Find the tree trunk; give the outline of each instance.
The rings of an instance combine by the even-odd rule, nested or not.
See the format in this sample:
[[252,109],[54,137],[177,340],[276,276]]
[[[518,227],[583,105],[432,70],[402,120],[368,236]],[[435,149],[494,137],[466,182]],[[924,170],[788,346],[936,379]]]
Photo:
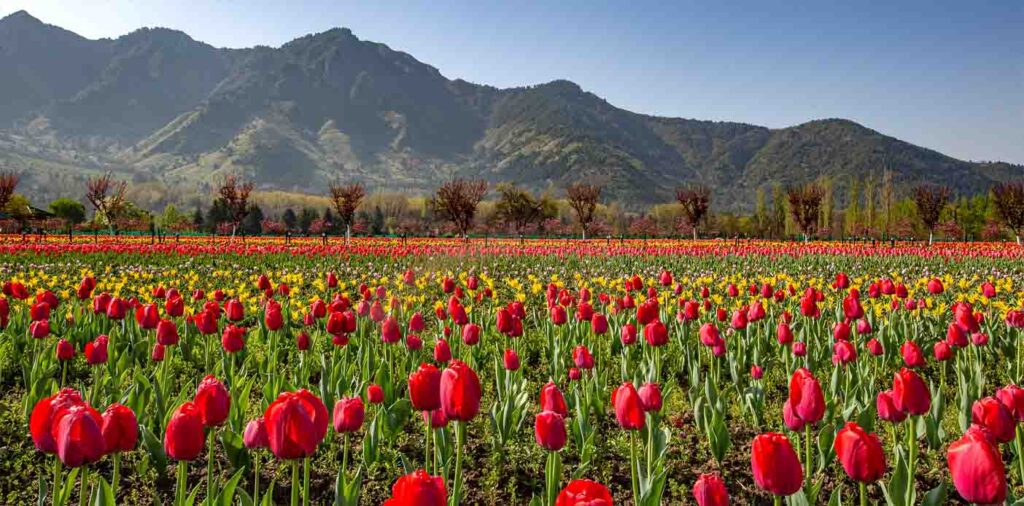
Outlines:
[[929,233],[929,245],[930,247],[933,243],[933,231],[930,230]]
[[698,232],[696,227],[693,227],[693,239],[695,242],[698,238]]
[[345,242],[345,246],[348,247],[350,243],[350,225],[346,223]]
[[1015,235],[1016,239],[1016,242],[1018,246],[1022,245],[1022,239],[1020,235],[1018,234]]

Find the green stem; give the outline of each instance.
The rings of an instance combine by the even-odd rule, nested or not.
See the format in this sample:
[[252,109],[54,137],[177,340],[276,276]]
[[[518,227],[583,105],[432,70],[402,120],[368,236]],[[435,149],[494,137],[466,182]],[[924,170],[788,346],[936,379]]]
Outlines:
[[425,418],[424,416],[425,426],[424,455],[424,468],[427,473],[430,474],[431,456],[430,450],[431,422],[432,417],[430,412],[425,412]]
[[1016,428],[1016,434],[1015,443],[1017,456],[1017,460],[1020,478],[1024,482],[1024,429],[1019,424]]
[[633,497],[633,502],[635,505],[639,505],[639,481],[638,479],[639,465],[636,448],[636,438],[634,432],[630,430],[630,451],[631,473],[631,481]]
[[111,480],[111,484],[115,498],[119,489],[120,473],[120,453],[118,452],[114,453],[113,460],[113,468]]
[[908,443],[908,471],[909,478],[906,493],[907,503],[910,504],[914,489],[914,481],[916,469],[917,446],[916,427],[916,421],[913,415],[907,417]]
[[465,449],[465,421],[456,421],[456,431],[457,437],[456,446],[456,459],[454,475],[454,483],[450,505],[454,506],[459,504],[461,500],[462,474],[463,456]]
[[809,489],[811,485],[812,471],[812,465],[811,428],[809,423],[805,427],[805,461],[806,475],[805,479],[806,487]]
[[774,506],[779,506],[783,505],[782,496],[775,495],[774,497],[773,495],[773,502]]
[[211,428],[208,435],[208,451],[207,474],[207,504],[213,506],[215,499],[214,495],[215,493],[213,482],[213,467],[214,457],[215,435],[215,429]]
[[291,495],[291,506],[299,506],[299,474],[298,461],[293,459],[292,464]]
[[176,499],[175,503],[179,506],[183,506],[185,502],[186,483],[187,475],[187,461],[178,461],[177,466],[177,476]]
[[253,500],[254,504],[260,504],[259,495],[260,468],[259,467],[259,455],[258,451],[254,453],[254,477]]
[[310,457],[305,457],[303,464],[303,506],[309,506],[310,498],[309,490],[310,490]]
[[58,506],[62,503],[61,496],[63,491],[61,485],[61,463],[58,456],[54,455],[53,459],[53,485],[51,494],[53,506]]
[[546,505],[551,506],[555,505],[559,489],[559,485],[561,470],[561,462],[559,453],[555,451],[548,452],[548,459],[546,469],[547,488],[546,492]]
[[88,480],[89,482],[88,467],[86,466],[82,466],[80,476],[80,487],[79,506],[84,506],[87,504],[88,492]]
[[860,503],[861,506],[868,506],[868,500],[866,487],[866,483],[860,481],[859,485]]

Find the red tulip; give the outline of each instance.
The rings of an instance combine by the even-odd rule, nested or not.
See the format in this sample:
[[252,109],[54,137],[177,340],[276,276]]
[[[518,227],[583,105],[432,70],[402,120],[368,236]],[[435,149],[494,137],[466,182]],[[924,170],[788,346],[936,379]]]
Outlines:
[[900,348],[903,359],[906,366],[912,368],[921,367],[925,366],[925,358],[919,346],[914,341],[906,341]]
[[433,364],[422,363],[418,369],[410,374],[408,378],[408,383],[410,399],[414,409],[420,411],[432,411],[441,408],[440,389],[441,373]]
[[276,304],[269,304],[269,302],[264,312],[264,323],[267,329],[271,331],[279,331],[284,325],[284,321],[280,305]]
[[470,346],[474,346],[479,342],[481,331],[479,325],[471,323],[463,326],[462,331],[462,339],[464,343]]
[[933,355],[936,360],[942,362],[948,360],[952,357],[952,351],[950,347],[946,342],[942,341],[937,341],[933,346]]
[[866,344],[867,349],[872,356],[879,356],[883,354],[884,350],[880,342],[876,339],[872,338]]
[[806,423],[815,424],[823,418],[826,406],[822,390],[818,381],[810,371],[805,368],[800,368],[792,375],[789,385],[789,399],[794,413]]
[[334,428],[337,433],[350,433],[358,431],[362,426],[365,416],[365,410],[363,402],[360,397],[347,397],[341,399],[336,402],[333,410],[333,424]]
[[755,437],[752,444],[751,457],[751,463],[754,480],[757,486],[777,496],[789,496],[800,490],[803,482],[803,471],[799,460],[788,439],[782,434],[769,432]]
[[1018,422],[1024,421],[1024,388],[1012,384],[996,390],[996,398],[1005,406],[1009,409],[1011,413]]
[[165,346],[159,343],[155,343],[152,349],[151,354],[151,360],[155,362],[159,362],[164,360],[165,354]]
[[259,417],[250,421],[246,426],[243,433],[243,443],[246,448],[251,450],[269,447],[269,443],[265,423],[263,417]]
[[264,416],[270,450],[279,460],[292,460],[311,456],[326,434],[329,416],[326,407],[321,400],[305,389],[301,389],[295,392],[283,392],[266,409]]
[[559,451],[565,446],[567,437],[565,421],[562,415],[552,411],[543,411],[535,416],[535,438],[538,445],[550,451]]
[[833,334],[834,340],[839,341],[849,341],[851,333],[851,328],[849,324],[844,321],[838,321],[833,327]]
[[866,483],[871,483],[880,479],[886,471],[885,452],[876,434],[869,434],[854,422],[848,422],[843,429],[839,430],[834,441],[834,447],[837,457],[847,474],[855,481]]
[[55,356],[60,361],[68,361],[73,359],[76,352],[74,347],[71,343],[64,339],[60,339],[57,344],[55,350]]
[[129,452],[134,449],[138,439],[138,422],[135,414],[129,407],[115,403],[107,408],[102,415],[102,423],[101,430],[105,445],[105,453]]
[[1002,504],[1007,498],[1007,477],[1001,454],[985,428],[971,427],[961,438],[950,445],[947,454],[947,460],[950,473],[954,485],[960,495],[966,502],[981,504]]
[[923,415],[929,411],[931,401],[929,389],[918,375],[907,368],[903,368],[894,376],[893,397],[896,408],[905,413],[913,415]]
[[381,386],[377,384],[370,384],[367,388],[367,399],[370,404],[380,404],[384,402],[384,392]]
[[985,397],[974,402],[972,409],[972,423],[979,425],[988,429],[995,441],[1000,444],[1012,441],[1015,437],[1016,425],[1012,412],[1002,403],[994,397]]
[[50,326],[49,321],[44,320],[42,321],[36,321],[32,322],[29,326],[29,332],[32,337],[36,339],[42,339],[46,337],[50,334]]
[[637,339],[637,332],[636,327],[631,324],[627,323],[622,327],[620,337],[622,344],[627,346],[631,345],[635,343]]
[[900,423],[906,418],[907,414],[896,407],[896,401],[892,390],[887,390],[879,393],[876,399],[876,409],[880,419],[895,423]]
[[570,482],[559,494],[556,499],[555,506],[613,506],[614,502],[610,492],[607,487],[597,482],[584,479],[578,479]]
[[135,312],[135,318],[137,323],[141,329],[148,330],[155,329],[160,320],[159,310],[156,304],[150,304],[138,307]]
[[945,291],[942,283],[938,278],[934,278],[929,280],[927,284],[927,288],[930,294],[935,295],[941,294]]
[[644,412],[657,412],[661,410],[662,406],[662,395],[659,385],[655,383],[645,383],[638,391],[638,392]]
[[228,417],[231,401],[231,397],[224,385],[212,375],[207,375],[198,385],[194,401],[197,410],[205,427],[214,427],[222,425]]
[[451,361],[450,365],[442,373],[440,388],[441,405],[448,419],[466,422],[474,418],[479,411],[481,392],[480,382],[475,372],[466,364],[457,359]]
[[608,323],[607,319],[604,314],[596,313],[590,319],[591,328],[592,332],[596,335],[602,335],[606,333],[608,329]]
[[436,363],[445,364],[452,358],[450,347],[445,339],[438,339],[435,344],[434,349],[434,359]]
[[179,341],[179,336],[177,327],[174,321],[167,319],[161,319],[156,327],[156,338],[158,343],[165,346],[176,345]]
[[108,354],[107,350],[108,346],[108,337],[105,335],[101,335],[92,341],[86,343],[83,353],[89,365],[97,365],[106,363],[108,358]]
[[223,350],[228,353],[234,353],[243,349],[245,344],[244,339],[246,329],[243,327],[237,327],[229,323],[224,329],[221,342]]
[[783,420],[786,427],[790,430],[796,432],[802,431],[805,427],[807,423],[794,413],[791,403],[788,398],[783,405]]
[[401,330],[397,322],[394,317],[388,316],[383,322],[381,328],[381,338],[384,343],[392,344],[399,342],[402,338]]
[[729,506],[729,496],[724,481],[716,474],[701,474],[693,486],[693,494],[698,506]]
[[52,425],[50,431],[55,444],[56,453],[61,462],[66,466],[74,468],[99,460],[105,453],[106,447],[102,431],[103,422],[100,414],[94,409],[84,404],[75,404],[62,408],[53,414]]
[[764,372],[762,367],[756,364],[751,366],[750,374],[752,378],[756,380],[762,379]]
[[47,302],[37,302],[31,306],[29,312],[31,321],[36,322],[49,320],[51,307]]
[[668,341],[668,332],[666,327],[660,320],[655,320],[645,325],[644,330],[644,337],[648,344],[656,347],[665,345]]
[[564,417],[568,414],[566,402],[563,395],[555,383],[549,382],[541,389],[540,400],[540,406],[542,411],[551,411],[559,414]]
[[833,364],[839,364],[844,365],[849,364],[855,361],[857,357],[856,349],[851,342],[843,340],[834,343],[833,348],[833,355],[832,360]]
[[503,364],[505,369],[511,371],[517,371],[520,367],[520,363],[518,355],[514,349],[505,349],[503,356]]
[[54,414],[63,409],[72,406],[85,404],[79,392],[70,388],[64,388],[56,394],[38,401],[32,411],[30,418],[30,432],[35,448],[44,453],[56,453],[56,446],[51,432]]
[[567,315],[564,307],[557,305],[550,308],[550,317],[553,324],[557,326],[564,325],[567,321]]
[[198,457],[204,445],[203,421],[198,409],[193,402],[184,402],[173,414],[166,429],[164,437],[164,449],[169,458],[181,461],[191,461]]
[[776,335],[778,343],[782,345],[785,345],[793,342],[794,336],[792,331],[789,325],[784,321],[780,321],[776,329]]
[[645,423],[645,419],[643,405],[639,395],[632,383],[626,382],[612,392],[611,400],[615,413],[616,419],[622,429],[629,430],[639,430],[643,428]]
[[401,477],[393,484],[391,497],[383,502],[381,506],[445,506],[447,502],[447,492],[442,478],[431,476],[424,470],[417,470],[412,473]]

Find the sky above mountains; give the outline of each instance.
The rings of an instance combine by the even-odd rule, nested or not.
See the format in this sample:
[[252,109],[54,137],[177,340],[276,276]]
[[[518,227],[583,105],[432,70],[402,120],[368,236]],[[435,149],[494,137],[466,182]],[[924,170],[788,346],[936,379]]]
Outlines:
[[1024,162],[1024,29],[1024,1],[781,2],[529,1],[443,0],[412,2],[317,0],[98,0],[94,2],[63,2],[55,0],[0,0],[0,18],[22,9],[42,20],[90,38],[116,37],[148,25],[181,29],[196,39],[221,47],[277,46],[302,35],[344,25],[361,38],[381,42],[437,67],[446,76],[505,88],[568,78],[622,108],[657,115],[740,121],[780,128],[817,118],[843,117],[867,124],[887,134],[964,159]]

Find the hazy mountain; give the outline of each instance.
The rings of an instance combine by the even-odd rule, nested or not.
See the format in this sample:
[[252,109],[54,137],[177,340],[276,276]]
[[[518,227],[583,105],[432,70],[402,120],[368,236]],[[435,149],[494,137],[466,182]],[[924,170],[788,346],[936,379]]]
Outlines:
[[175,186],[201,184],[240,170],[266,188],[320,193],[333,177],[357,178],[376,188],[424,193],[455,174],[518,183],[536,189],[559,188],[579,179],[606,184],[606,199],[637,206],[670,200],[677,185],[698,181],[714,188],[714,206],[720,209],[750,209],[756,188],[774,183],[795,184],[828,174],[841,191],[847,181],[892,169],[901,188],[922,181],[948,184],[965,193],[982,190],[1003,179],[1024,175],[1024,166],[965,162],[886,136],[847,120],[826,119],[777,130],[748,124],[646,116],[621,109],[565,80],[523,88],[501,89],[446,78],[437,69],[382,44],[360,40],[345,28],[301,37],[278,48],[219,49],[194,40],[180,31],[147,27],[115,39],[91,40],[41,22],[22,10],[0,21],[0,164],[23,171],[28,191],[44,199],[75,190],[84,175],[110,169],[137,182],[153,181]]

